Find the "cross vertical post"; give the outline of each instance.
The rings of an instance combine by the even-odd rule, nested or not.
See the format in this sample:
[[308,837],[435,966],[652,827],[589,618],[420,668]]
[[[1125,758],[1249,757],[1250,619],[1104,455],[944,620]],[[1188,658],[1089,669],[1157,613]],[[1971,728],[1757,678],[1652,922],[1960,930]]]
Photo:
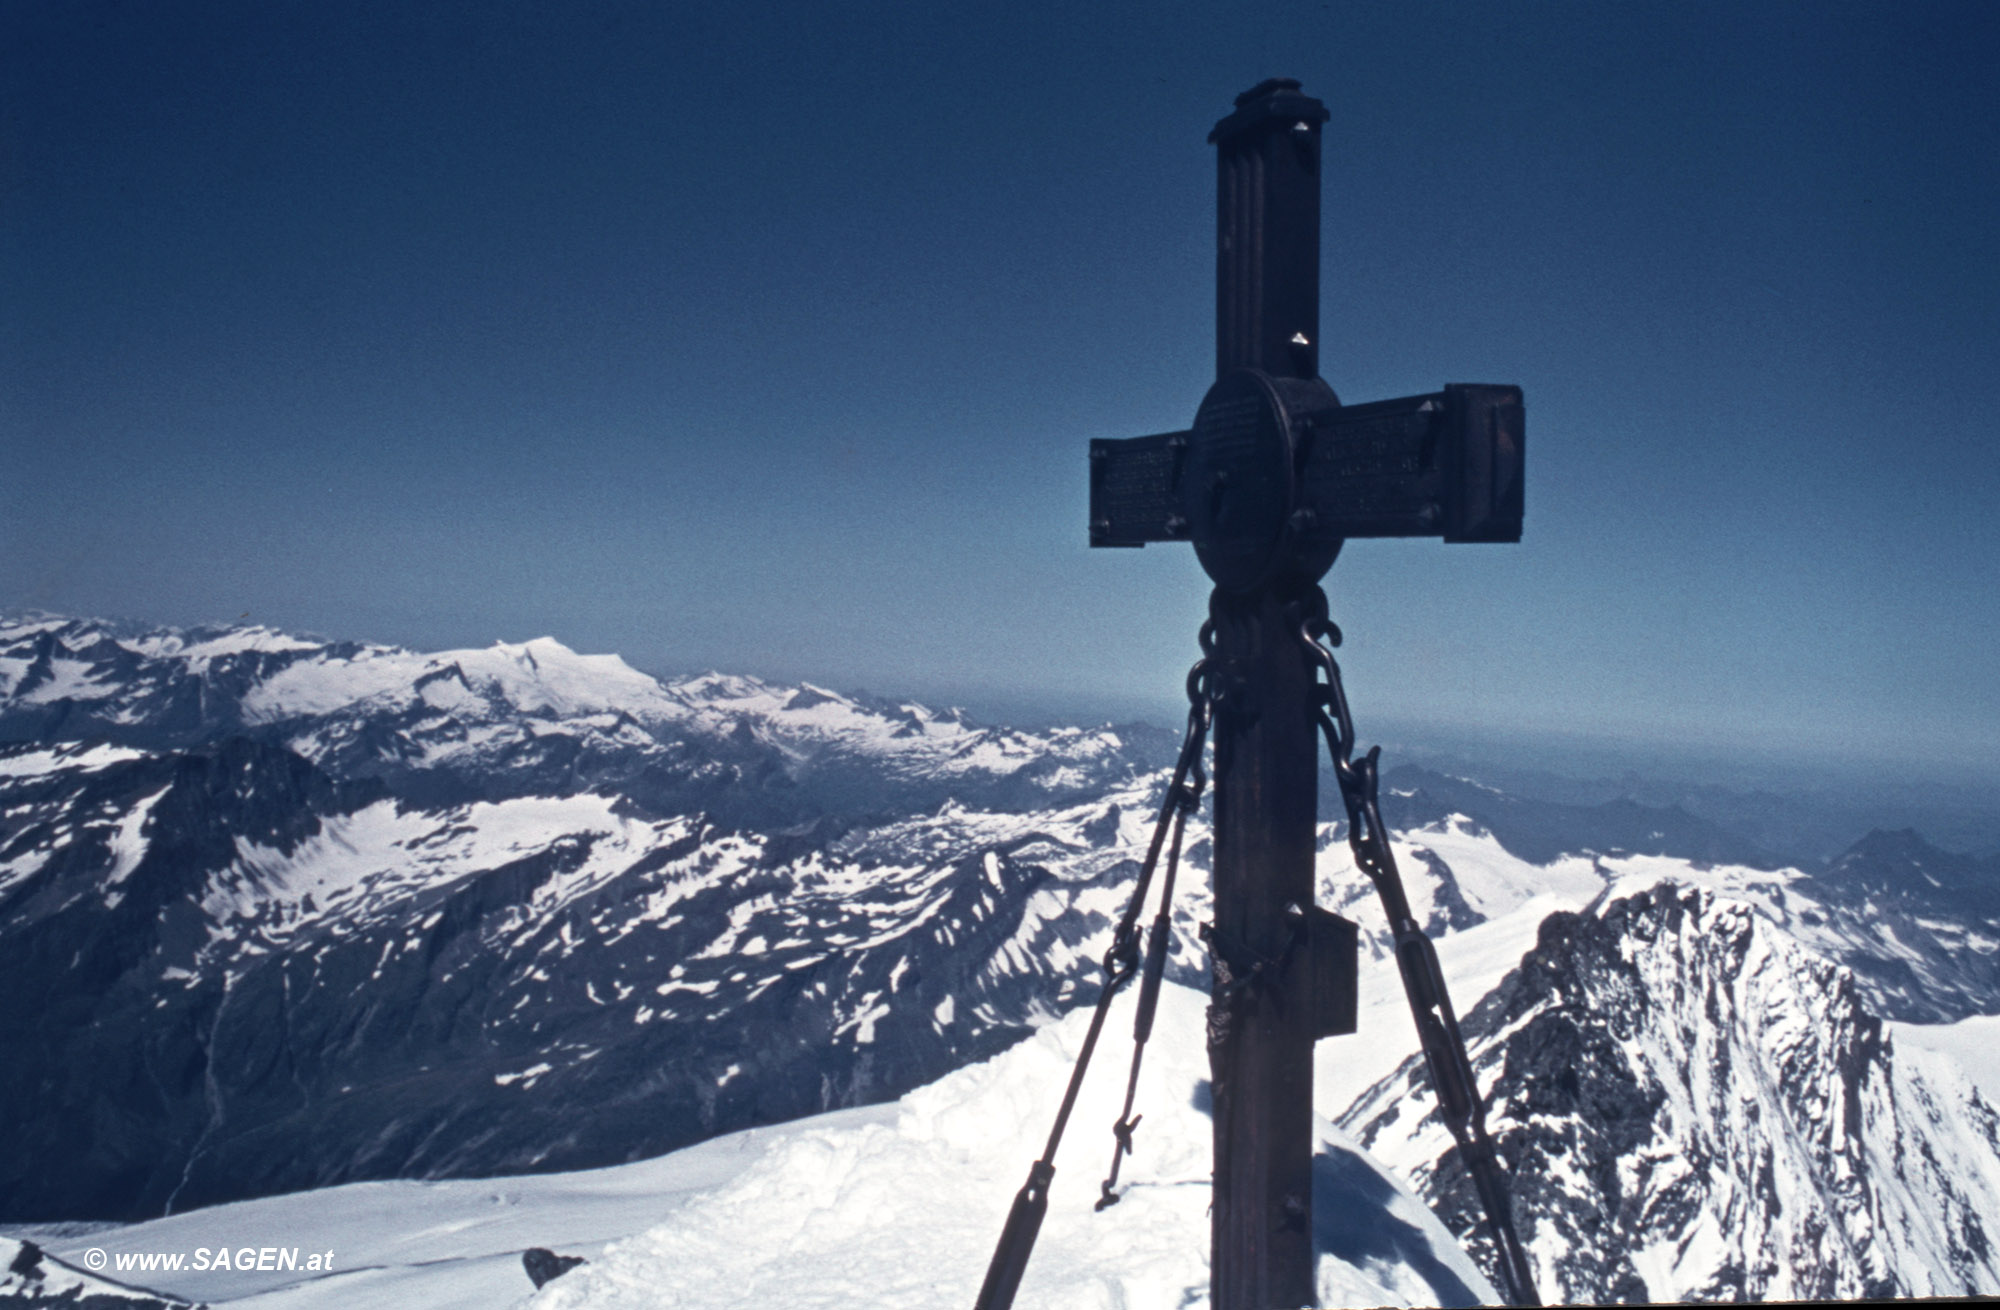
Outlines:
[[[1269,1310],[1315,1303],[1311,1206],[1314,1023],[1303,968],[1267,968],[1250,987],[1240,982],[1258,963],[1294,956],[1306,909],[1314,905],[1319,741],[1311,711],[1315,675],[1299,636],[1300,589],[1313,587],[1339,547],[1336,543],[1302,555],[1244,590],[1218,585],[1211,600],[1222,694],[1215,707],[1213,830],[1214,919],[1210,937],[1216,990],[1209,1027],[1214,1119],[1211,1298],[1215,1310]],[[1328,112],[1291,82],[1273,80],[1245,93],[1209,138],[1218,148],[1217,381],[1245,369],[1309,383],[1317,379],[1320,134]],[[1225,479],[1213,492],[1226,500],[1234,490]]]
[[1321,101],[1301,94],[1297,81],[1273,78],[1237,98],[1237,110],[1218,123],[1208,138],[1218,149],[1217,313],[1217,377],[1242,367],[1309,380],[1318,376],[1317,336],[1318,326],[1321,127],[1329,117]]

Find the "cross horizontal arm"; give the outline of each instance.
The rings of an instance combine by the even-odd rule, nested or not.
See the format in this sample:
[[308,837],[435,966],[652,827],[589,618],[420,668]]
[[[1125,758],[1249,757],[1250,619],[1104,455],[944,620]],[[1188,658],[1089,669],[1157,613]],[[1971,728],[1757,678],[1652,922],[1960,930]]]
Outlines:
[[[1440,537],[1449,542],[1518,542],[1523,512],[1524,415],[1520,390],[1512,386],[1455,385],[1437,393],[1351,406],[1335,406],[1282,415],[1291,467],[1269,472],[1287,484],[1285,528],[1301,546],[1358,537]],[[1191,445],[1202,438],[1198,430],[1091,443],[1090,543],[1094,546],[1139,546],[1148,542],[1190,540],[1191,525],[1214,517],[1193,512],[1194,497],[1216,495],[1217,487],[1194,487],[1189,473]]]

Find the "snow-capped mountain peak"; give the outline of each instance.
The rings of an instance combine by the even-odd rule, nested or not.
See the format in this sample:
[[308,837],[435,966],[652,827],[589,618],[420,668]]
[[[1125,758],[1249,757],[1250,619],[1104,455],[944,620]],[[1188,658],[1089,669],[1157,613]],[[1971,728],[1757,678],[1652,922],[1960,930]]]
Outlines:
[[613,655],[579,655],[551,637],[429,654],[380,645],[313,642],[260,628],[122,633],[100,623],[39,617],[0,621],[0,740],[103,739],[152,749],[183,748],[235,733],[282,746],[344,778],[376,777],[413,800],[445,802],[586,790],[617,791],[661,814],[707,810],[727,822],[783,827],[853,807],[863,792],[877,805],[906,810],[956,796],[971,803],[1008,805],[1075,798],[1158,766],[1159,741],[1134,742],[1109,728],[1032,733],[976,726],[959,714],[716,673],[662,683]]

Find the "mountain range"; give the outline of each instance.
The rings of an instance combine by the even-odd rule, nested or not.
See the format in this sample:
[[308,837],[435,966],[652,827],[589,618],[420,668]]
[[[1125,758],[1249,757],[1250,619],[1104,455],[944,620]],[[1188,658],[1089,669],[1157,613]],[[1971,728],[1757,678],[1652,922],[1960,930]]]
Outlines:
[[[749,1127],[893,1099],[1005,1051],[1096,994],[1097,961],[1136,870],[1176,737],[1142,725],[1018,732],[908,703],[714,674],[665,682],[548,639],[436,655],[245,628],[140,631],[84,620],[20,614],[0,620],[0,1047],[0,1116],[14,1128],[0,1162],[0,1222],[145,1219],[229,1201],[377,1178],[453,1178],[622,1164]],[[2000,1290],[1985,1214],[2000,1213],[2000,1143],[1988,1094],[1896,1029],[2000,1013],[2000,867],[1934,849],[1913,832],[1875,832],[1823,867],[1797,869],[1732,828],[1669,806],[1550,803],[1408,766],[1386,774],[1384,804],[1417,913],[1440,938],[1544,1290],[1581,1300]],[[1397,1042],[1321,1044],[1320,1110],[1411,1184],[1477,1250],[1468,1186]],[[1321,826],[1320,902],[1364,925],[1364,1023],[1396,1023],[1381,920],[1333,822]],[[1171,977],[1205,986],[1206,826],[1193,822]]]

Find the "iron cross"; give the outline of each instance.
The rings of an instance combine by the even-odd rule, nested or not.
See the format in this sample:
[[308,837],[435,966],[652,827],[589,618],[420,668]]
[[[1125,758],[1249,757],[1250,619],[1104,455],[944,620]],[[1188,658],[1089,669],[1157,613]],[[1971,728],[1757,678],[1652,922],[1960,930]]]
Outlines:
[[1211,1289],[1214,1310],[1265,1310],[1314,1304],[1311,1193],[1313,1041],[1335,1028],[1313,1012],[1308,976],[1324,966],[1272,970],[1258,989],[1240,987],[1247,962],[1292,959],[1298,925],[1314,904],[1318,760],[1315,667],[1300,636],[1301,613],[1325,608],[1317,584],[1348,537],[1437,536],[1448,542],[1518,542],[1523,514],[1524,413],[1515,386],[1457,385],[1426,395],[1345,407],[1318,373],[1319,164],[1326,109],[1291,79],[1271,79],[1245,93],[1208,138],[1218,148],[1217,375],[1187,431],[1090,443],[1090,539],[1093,547],[1188,541],[1216,585],[1210,602],[1221,695],[1214,704],[1214,919],[1209,938],[1217,991],[1208,1026],[1216,1119]]

